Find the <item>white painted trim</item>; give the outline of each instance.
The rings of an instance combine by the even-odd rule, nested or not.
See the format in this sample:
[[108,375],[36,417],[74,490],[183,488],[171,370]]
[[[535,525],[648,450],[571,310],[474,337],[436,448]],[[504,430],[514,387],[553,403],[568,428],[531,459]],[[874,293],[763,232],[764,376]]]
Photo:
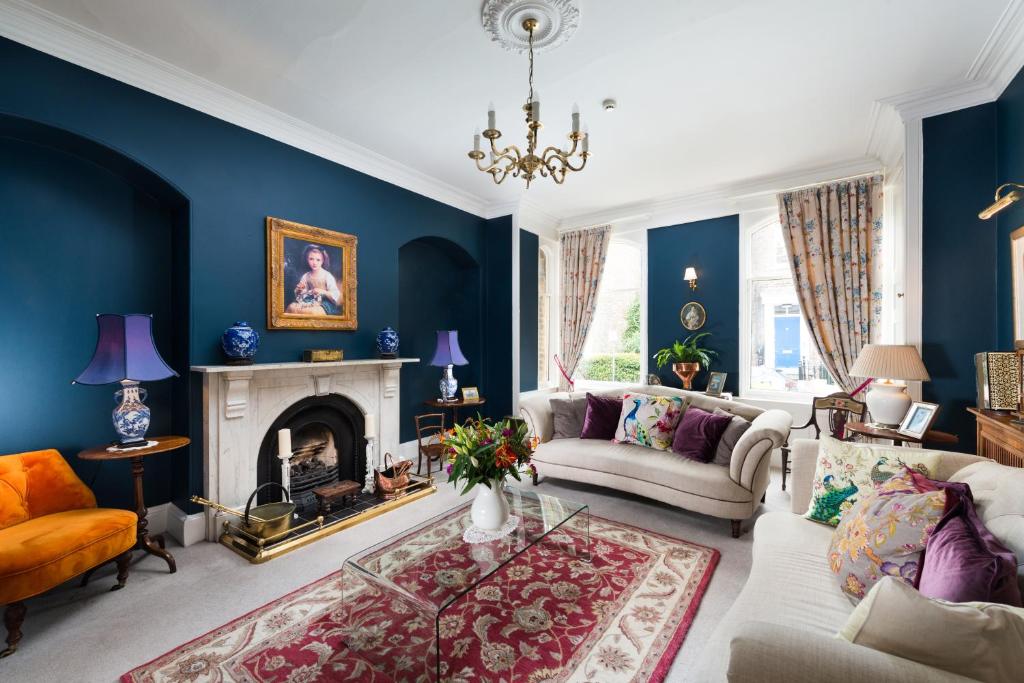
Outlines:
[[520,249],[521,249],[519,209],[513,214],[512,227],[512,296],[510,309],[512,318],[512,351],[511,355],[512,387],[512,414],[516,415],[519,411],[520,376],[521,362],[521,294],[520,290],[521,278],[520,270],[521,266]]
[[323,129],[319,128],[69,20],[23,0],[0,0],[0,35],[64,60],[353,169],[368,175],[481,217],[508,214],[501,205],[489,204],[483,198],[430,176]]
[[166,532],[168,528],[168,512],[173,503],[164,503],[147,508],[147,512],[146,519],[148,532],[152,535],[158,535]]
[[978,80],[988,82],[998,98],[1024,65],[1024,0],[1011,0],[1008,4],[966,74],[967,80]]
[[619,206],[611,209],[568,217],[560,221],[559,230],[564,231],[597,225],[639,221],[646,222],[650,229],[728,215],[774,206],[776,193],[803,186],[877,172],[882,169],[882,163],[877,159],[866,156],[833,164],[751,178],[741,182],[722,185],[683,195],[672,195]]
[[180,544],[186,547],[205,540],[205,514],[201,512],[188,515],[171,502],[165,515],[166,525],[166,533],[175,539]]
[[[906,122],[905,133],[904,178],[904,221],[905,239],[903,243],[903,302],[904,338],[902,343],[915,344],[920,350],[923,340],[923,141],[921,119],[911,119]],[[908,382],[908,391],[914,400],[921,400],[921,382]]]
[[558,387],[558,380],[560,376],[557,366],[554,362],[554,355],[560,351],[560,327],[561,323],[559,299],[560,285],[560,244],[558,240],[540,236],[539,241],[540,248],[545,254],[548,271],[546,280],[547,286],[547,294],[550,298],[550,303],[548,315],[548,353],[545,361],[548,367],[548,385],[544,387],[538,387],[538,390]]
[[640,313],[640,351],[639,384],[646,384],[649,371],[648,322],[648,240],[646,230],[639,241],[641,260]]

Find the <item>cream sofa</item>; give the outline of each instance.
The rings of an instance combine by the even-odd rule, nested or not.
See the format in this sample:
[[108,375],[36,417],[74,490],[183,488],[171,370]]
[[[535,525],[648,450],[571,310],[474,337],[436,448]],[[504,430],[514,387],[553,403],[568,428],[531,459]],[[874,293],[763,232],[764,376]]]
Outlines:
[[752,421],[751,426],[735,445],[729,467],[692,461],[669,452],[593,439],[552,439],[554,428],[550,399],[569,397],[568,393],[537,394],[520,401],[520,410],[541,442],[532,458],[540,475],[598,485],[648,497],[679,507],[732,521],[732,535],[738,538],[742,521],[752,516],[768,487],[770,454],[787,440],[792,420],[789,414],[780,410],[764,410],[741,403],[668,387],[643,385],[590,393],[605,395],[620,395],[624,392],[690,397],[694,406],[710,411],[718,408]]
[[[825,561],[833,529],[802,518],[807,510],[819,442],[805,439],[793,441],[792,464],[791,512],[776,511],[760,516],[754,528],[752,569],[744,587],[705,645],[692,680],[704,682],[813,683],[826,680],[848,683],[890,681],[911,683],[962,681],[966,678],[834,637],[854,610]],[[1002,466],[979,456],[945,452],[935,478],[969,482],[980,516],[992,532],[1024,561],[1024,471]],[[894,449],[912,454],[913,449]]]

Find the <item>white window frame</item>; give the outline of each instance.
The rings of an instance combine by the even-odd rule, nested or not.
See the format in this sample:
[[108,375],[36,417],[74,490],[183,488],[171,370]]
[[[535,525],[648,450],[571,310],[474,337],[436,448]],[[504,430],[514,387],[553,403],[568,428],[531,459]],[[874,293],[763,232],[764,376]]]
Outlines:
[[[739,288],[740,293],[739,312],[739,351],[740,355],[739,370],[739,394],[740,398],[805,405],[818,394],[802,391],[781,391],[757,390],[749,388],[750,376],[751,339],[750,328],[751,321],[750,310],[753,279],[750,275],[751,271],[750,250],[752,235],[759,230],[774,224],[779,224],[778,214],[773,210],[766,210],[741,214]],[[757,280],[784,279],[780,276],[775,278],[769,277],[762,277]]]
[[[613,228],[609,246],[616,242],[625,243],[639,251],[641,264],[639,295],[640,303],[640,361],[639,376],[637,384],[646,384],[649,372],[647,331],[648,327],[647,316],[648,294],[647,238],[645,229],[640,229],[616,232]],[[590,389],[596,390],[622,388],[635,385],[630,382],[588,380],[574,374],[575,391]],[[632,239],[625,236],[640,233],[640,239]],[[560,378],[561,373],[556,369]]]
[[549,299],[548,316],[548,351],[546,361],[548,372],[548,383],[543,385],[538,381],[537,390],[557,388],[561,374],[553,360],[555,354],[559,352],[560,342],[561,308],[559,304],[560,268],[559,245],[557,241],[544,237],[539,238],[539,250],[544,254],[548,271],[546,281],[546,295]]

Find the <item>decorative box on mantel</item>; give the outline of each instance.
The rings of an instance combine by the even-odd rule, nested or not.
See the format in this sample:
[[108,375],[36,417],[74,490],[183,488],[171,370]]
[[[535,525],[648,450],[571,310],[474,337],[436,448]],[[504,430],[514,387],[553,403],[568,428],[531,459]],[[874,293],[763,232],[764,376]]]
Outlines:
[[[204,460],[203,497],[240,510],[262,479],[259,458],[261,446],[282,417],[294,410],[297,404],[316,404],[315,397],[325,397],[325,403],[339,403],[338,396],[363,420],[370,415],[375,415],[376,439],[370,452],[375,466],[379,468],[384,452],[399,453],[399,377],[402,363],[419,362],[416,358],[349,360],[311,364],[299,362],[253,364],[246,366],[193,366],[190,370],[203,375],[203,430],[202,439]],[[221,513],[207,510],[206,540],[214,541],[219,537]]]

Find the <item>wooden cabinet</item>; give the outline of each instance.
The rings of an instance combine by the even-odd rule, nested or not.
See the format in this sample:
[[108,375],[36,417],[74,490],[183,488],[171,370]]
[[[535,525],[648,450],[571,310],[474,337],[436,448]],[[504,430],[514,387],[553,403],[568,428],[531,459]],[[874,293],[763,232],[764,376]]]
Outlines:
[[977,450],[978,455],[984,456],[1002,464],[1017,467],[1024,467],[1024,425],[1013,423],[1014,417],[1004,412],[974,408],[967,409],[976,417]]

